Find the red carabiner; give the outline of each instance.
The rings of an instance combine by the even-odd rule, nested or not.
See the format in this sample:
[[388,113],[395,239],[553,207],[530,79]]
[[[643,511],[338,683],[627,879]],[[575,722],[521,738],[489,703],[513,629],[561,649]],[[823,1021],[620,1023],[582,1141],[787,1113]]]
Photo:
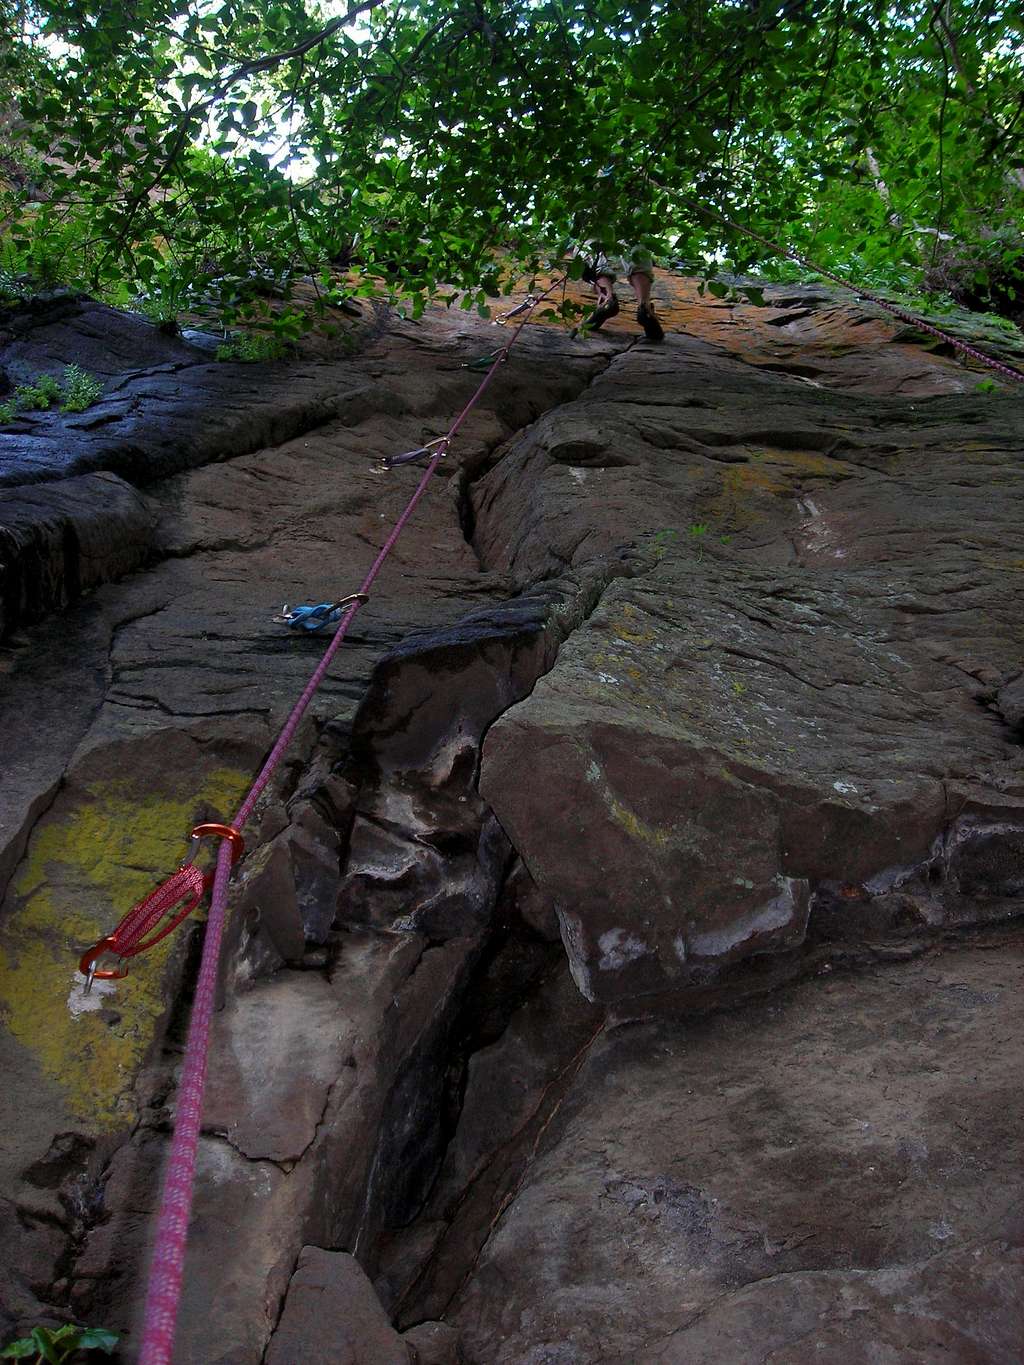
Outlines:
[[108,952],[118,957],[118,962],[125,963],[125,959],[118,954],[116,940],[111,934],[101,939],[81,957],[78,970],[86,977],[85,993],[90,991],[93,980],[97,979],[106,980],[124,978],[129,972],[126,964],[122,970],[96,968],[95,964],[102,955]]
[[231,845],[231,855],[232,867],[237,862],[244,852],[244,839],[240,832],[232,826],[217,822],[206,822],[195,826],[190,833],[191,849],[185,865],[192,862],[198,850],[198,845],[202,838],[212,836],[228,839]]

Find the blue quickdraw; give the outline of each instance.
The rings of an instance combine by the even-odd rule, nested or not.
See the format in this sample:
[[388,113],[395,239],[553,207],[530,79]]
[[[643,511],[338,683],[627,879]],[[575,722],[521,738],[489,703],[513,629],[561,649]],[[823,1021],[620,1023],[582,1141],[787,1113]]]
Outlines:
[[441,447],[446,455],[449,442],[449,437],[441,437],[401,454],[382,457],[380,465],[374,467],[372,472],[382,473],[406,464],[417,463],[426,457],[431,456]]
[[324,626],[337,624],[345,610],[355,604],[364,605],[369,599],[367,594],[355,593],[333,603],[323,603],[316,605],[305,605],[291,608],[286,604],[282,607],[281,611],[272,618],[274,623],[286,625],[294,629],[303,629],[310,632],[320,631]]

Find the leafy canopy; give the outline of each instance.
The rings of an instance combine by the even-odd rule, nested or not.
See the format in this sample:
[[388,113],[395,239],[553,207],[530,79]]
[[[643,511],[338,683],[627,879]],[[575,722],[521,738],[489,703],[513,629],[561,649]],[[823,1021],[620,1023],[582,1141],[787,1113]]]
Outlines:
[[44,240],[53,272],[108,290],[126,286],[157,299],[197,287],[214,292],[230,314],[265,281],[309,273],[329,288],[328,266],[357,260],[361,271],[425,298],[442,281],[469,288],[479,304],[498,290],[497,261],[524,262],[577,236],[627,244],[640,239],[687,260],[716,255],[741,270],[771,255],[702,210],[709,208],[875,282],[912,284],[948,236],[963,244],[1008,231],[1005,252],[1017,251],[1024,182],[1024,14],[1018,0],[576,0],[354,0],[351,5],[285,0],[0,0],[0,127],[7,107],[8,192],[0,211],[9,245],[26,262]]

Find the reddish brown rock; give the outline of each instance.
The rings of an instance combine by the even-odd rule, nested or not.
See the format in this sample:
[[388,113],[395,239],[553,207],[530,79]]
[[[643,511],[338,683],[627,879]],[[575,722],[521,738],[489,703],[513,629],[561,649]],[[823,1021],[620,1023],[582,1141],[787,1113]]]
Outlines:
[[[907,354],[884,346],[862,353],[857,380],[824,366],[818,389],[758,366],[737,342],[728,358],[687,335],[670,335],[661,348],[640,345],[619,356],[579,400],[545,416],[474,487],[475,541],[485,562],[525,583],[538,573],[584,572],[627,541],[646,548],[647,570],[613,582],[527,699],[505,712],[486,737],[479,785],[541,892],[555,901],[576,980],[587,995],[627,1011],[709,999],[738,961],[776,957],[764,980],[787,974],[790,954],[841,905],[849,932],[869,932],[880,899],[902,893],[889,919],[924,927],[1007,916],[1024,906],[1024,823],[1013,803],[1024,791],[1019,743],[990,703],[1011,723],[1024,636],[1011,567],[1024,552],[1024,486],[1018,454],[1021,395],[978,395],[962,369],[917,352],[920,382],[909,401],[891,381]],[[966,781],[983,794],[991,813],[957,825],[953,787]],[[763,331],[772,319],[744,309],[743,328]],[[821,312],[812,307],[801,325],[812,340]]]
[[[951,954],[950,975],[861,978],[862,993],[740,1010],[711,1022],[617,1034],[566,977],[551,919],[557,910],[577,981],[622,1015],[728,999],[802,972],[915,954],[959,926],[1008,918],[1021,908],[1020,616],[1012,586],[1020,557],[1019,397],[975,392],[976,376],[844,300],[798,289],[764,309],[722,308],[667,277],[657,282],[669,340],[628,348],[632,319],[587,343],[533,327],[476,410],[341,652],[247,836],[268,842],[236,884],[177,1350],[183,1365],[257,1365],[303,1246],[350,1248],[408,1327],[457,1319],[479,1361],[639,1359],[781,1275],[843,1276],[807,1290],[823,1306],[847,1294],[900,1348],[917,1349],[914,1296],[946,1301],[956,1332],[1016,1328],[988,1270],[1017,1245],[1009,1208],[1019,1193],[1005,1075],[1019,1027],[1003,1011],[1002,983]],[[0,1256],[7,1316],[72,1314],[134,1331],[175,1083],[196,934],[85,1003],[73,970],[78,951],[179,860],[193,820],[228,816],[319,655],[322,641],[269,621],[282,602],[331,600],[352,587],[415,483],[415,470],[374,473],[376,459],[440,435],[479,382],[465,363],[495,343],[491,327],[438,312],[352,357],[231,371],[185,355],[123,359],[141,323],[112,329],[105,401],[69,425],[54,414],[15,434],[13,479],[47,478],[31,495],[45,517],[72,488],[53,475],[78,467],[145,483],[148,524],[111,553],[100,532],[88,600],[76,602],[64,530],[85,523],[54,511],[49,600],[69,609],[10,637],[0,718],[11,754],[0,809],[0,881],[12,874],[0,932],[5,1092],[15,1111],[0,1158],[13,1232]],[[97,311],[70,309],[16,339],[19,365],[66,346]],[[118,506],[137,495],[105,474],[86,476]],[[948,1249],[962,1289],[928,1267]],[[989,963],[1006,970],[1015,950],[991,939]]]
[[357,1262],[347,1254],[306,1246],[300,1253],[297,1268],[290,1281],[282,1315],[265,1357],[266,1365],[294,1365],[300,1361],[328,1360],[334,1365],[416,1365],[417,1358],[399,1334],[390,1325],[371,1284]]

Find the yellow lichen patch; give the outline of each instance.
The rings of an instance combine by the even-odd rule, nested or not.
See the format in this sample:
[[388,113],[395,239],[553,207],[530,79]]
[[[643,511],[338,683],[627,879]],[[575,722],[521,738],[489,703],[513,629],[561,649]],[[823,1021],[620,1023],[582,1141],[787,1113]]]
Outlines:
[[649,825],[626,806],[611,792],[596,761],[591,761],[586,771],[588,782],[597,787],[613,821],[626,831],[631,837],[650,846],[660,848],[666,846],[671,840],[670,832]]
[[111,992],[84,999],[76,967],[81,952],[111,928],[131,906],[182,861],[188,829],[202,810],[230,813],[246,786],[247,774],[222,767],[206,774],[198,788],[158,792],[129,778],[94,784],[63,809],[57,808],[36,830],[12,888],[14,905],[0,941],[0,1014],[9,1033],[34,1057],[42,1076],[59,1088],[71,1116],[96,1132],[121,1127],[133,1117],[132,1082],[152,1040],[155,1023],[167,1006],[162,989],[163,969],[174,947],[174,935],[132,962],[129,975]]
[[645,645],[655,641],[656,633],[650,626],[645,624],[641,613],[631,604],[626,603],[621,606],[617,614],[611,619],[610,624],[617,638],[621,641],[636,645]]
[[710,505],[711,516],[720,524],[736,530],[744,529],[761,520],[762,516],[756,507],[757,501],[766,496],[778,497],[792,491],[791,483],[779,474],[761,464],[739,464],[728,466],[722,473],[722,490]]
[[793,450],[778,450],[770,449],[764,451],[759,458],[767,465],[799,475],[819,477],[833,481],[838,481],[851,477],[855,471],[853,467],[842,461],[834,459],[816,452]]
[[632,811],[609,793],[607,797],[607,805],[612,819],[632,837],[651,846],[660,848],[666,846],[671,840],[668,832],[650,825],[643,821]]

